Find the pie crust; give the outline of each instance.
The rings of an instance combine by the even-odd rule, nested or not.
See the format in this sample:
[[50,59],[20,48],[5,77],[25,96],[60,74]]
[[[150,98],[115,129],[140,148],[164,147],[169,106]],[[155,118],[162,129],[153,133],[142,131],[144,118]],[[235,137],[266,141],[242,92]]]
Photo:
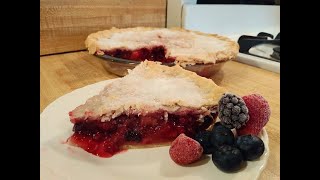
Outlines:
[[151,61],[145,61],[132,70],[130,70],[128,75],[109,84],[104,89],[100,94],[88,99],[85,104],[81,105],[70,112],[70,118],[73,123],[83,120],[90,121],[94,121],[99,120],[103,122],[108,121],[122,114],[133,114],[144,115],[148,113],[155,112],[161,109],[170,113],[175,112],[184,111],[184,107],[192,108],[202,112],[207,111],[209,107],[217,105],[219,99],[225,91],[211,80],[201,77],[194,73],[183,69],[179,66],[167,67]]
[[[169,28],[136,27],[134,28],[126,28],[122,29],[114,28],[90,34],[86,39],[85,44],[88,49],[90,54],[104,55],[105,54],[114,56],[114,52],[121,49],[120,53],[126,53],[123,57],[128,60],[136,50],[150,50],[146,52],[150,56],[143,56],[148,60],[152,60],[152,57],[160,54],[160,58],[155,58],[155,60],[168,62],[172,61],[176,64],[179,64],[184,67],[187,65],[215,63],[235,59],[239,51],[239,46],[237,43],[226,37],[220,36],[216,34],[210,34],[178,28]],[[156,48],[156,54],[154,55],[152,48]]]

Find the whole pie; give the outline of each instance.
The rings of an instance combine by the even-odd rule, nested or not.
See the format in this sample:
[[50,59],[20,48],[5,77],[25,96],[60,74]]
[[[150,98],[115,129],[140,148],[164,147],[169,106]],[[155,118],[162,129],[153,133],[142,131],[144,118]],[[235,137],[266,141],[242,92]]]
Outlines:
[[217,107],[219,99],[224,93],[224,89],[216,85],[212,80],[201,77],[192,72],[188,71],[177,65],[172,67],[161,65],[157,62],[145,61],[136,66],[127,76],[118,79],[105,86],[105,88],[99,94],[88,99],[84,104],[77,107],[69,113],[70,119],[74,125],[73,129],[74,133],[68,140],[70,144],[78,146],[95,155],[103,157],[109,157],[131,146],[132,147],[162,144],[174,140],[179,134],[184,133],[189,136],[193,136],[197,132],[207,129],[211,124],[204,125],[204,117],[208,116],[212,117],[213,123],[217,115]]
[[103,55],[107,55],[119,58],[133,60],[142,61],[146,60],[153,61],[159,61],[165,63],[173,63],[181,65],[185,67],[187,65],[216,63],[234,59],[239,51],[239,45],[235,42],[225,37],[214,34],[209,34],[182,29],[173,28],[169,29],[165,28],[138,27],[122,29],[114,28],[108,30],[100,31],[89,35],[85,42],[90,54]]

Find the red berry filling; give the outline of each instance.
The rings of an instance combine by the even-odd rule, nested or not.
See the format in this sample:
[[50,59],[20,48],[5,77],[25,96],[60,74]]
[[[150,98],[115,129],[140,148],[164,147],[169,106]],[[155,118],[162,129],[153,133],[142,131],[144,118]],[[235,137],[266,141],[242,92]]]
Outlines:
[[165,57],[166,51],[165,47],[163,46],[154,46],[156,47],[148,48],[142,48],[131,51],[133,50],[130,50],[118,49],[107,51],[109,50],[104,50],[103,52],[107,55],[108,55],[119,58],[132,60],[139,61],[143,61],[147,59],[148,60],[153,61],[157,61],[165,63],[170,63],[175,61],[175,58],[171,57]]
[[152,144],[159,143],[169,142],[175,139],[179,134],[184,133],[189,136],[194,136],[199,131],[206,129],[207,127],[202,126],[200,121],[197,121],[200,115],[191,111],[183,115],[168,114],[167,120],[164,119],[164,112],[158,112],[144,116],[130,115],[131,116],[123,115],[106,122],[96,121],[88,121],[76,122],[73,129],[74,133],[68,140],[70,143],[82,148],[88,152],[101,157],[110,157],[119,152],[125,150],[124,145]]

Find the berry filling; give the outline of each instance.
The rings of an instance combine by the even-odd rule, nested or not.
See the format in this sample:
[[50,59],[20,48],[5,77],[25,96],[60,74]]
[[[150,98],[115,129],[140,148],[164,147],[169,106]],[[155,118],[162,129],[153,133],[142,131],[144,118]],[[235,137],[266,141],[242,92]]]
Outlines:
[[103,50],[104,54],[115,57],[125,59],[139,61],[143,61],[147,59],[147,60],[154,61],[158,61],[164,63],[170,63],[175,61],[175,58],[171,57],[165,57],[166,51],[165,47],[163,46],[155,46],[151,48],[142,48],[134,50],[117,49],[113,50]]
[[[173,141],[176,137],[182,133],[186,134],[188,136],[194,136],[197,132],[205,130],[210,125],[204,126],[202,121],[199,121],[200,114],[196,114],[191,111],[183,115],[168,114],[167,118],[164,116],[164,112],[156,112],[145,116],[129,115],[122,115],[116,118],[106,122],[96,121],[79,121],[75,123],[73,129],[74,133],[68,140],[68,142],[81,148],[88,152],[101,157],[110,157],[126,149],[124,145],[141,145],[163,143]],[[213,117],[215,119],[217,115]]]

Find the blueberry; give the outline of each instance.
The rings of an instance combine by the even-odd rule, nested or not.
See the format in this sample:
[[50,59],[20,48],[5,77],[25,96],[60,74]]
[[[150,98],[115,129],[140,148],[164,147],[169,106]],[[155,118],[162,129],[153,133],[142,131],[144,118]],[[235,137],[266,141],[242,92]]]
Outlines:
[[235,171],[240,169],[242,164],[244,161],[243,156],[241,152],[238,148],[228,145],[221,145],[212,155],[212,160],[215,165],[221,170],[227,172]]
[[214,150],[213,146],[206,146],[204,147],[203,148],[203,154],[211,154],[215,151]]
[[217,149],[222,145],[233,145],[234,143],[234,136],[231,130],[228,128],[220,124],[220,125],[216,123],[217,124],[215,128],[213,128],[210,139],[211,143],[215,149]]
[[213,148],[213,147],[210,141],[211,132],[209,131],[202,131],[198,133],[197,133],[193,139],[200,143],[200,144],[203,148],[203,153],[206,154],[212,154],[214,149]]
[[241,151],[245,160],[254,160],[260,157],[263,153],[265,149],[264,143],[263,142],[259,137],[252,135],[248,134],[250,135],[245,135],[237,137],[235,144]]
[[124,136],[125,136],[125,140],[127,141],[131,141],[140,142],[142,139],[141,135],[138,131],[134,130],[130,130],[126,132]]
[[215,128],[220,128],[221,125],[222,127],[224,126],[220,123],[222,122],[216,122],[214,125],[212,130],[217,129]]
[[204,130],[208,128],[213,122],[213,118],[209,116],[205,116],[203,119],[204,122],[200,125],[200,129]]

